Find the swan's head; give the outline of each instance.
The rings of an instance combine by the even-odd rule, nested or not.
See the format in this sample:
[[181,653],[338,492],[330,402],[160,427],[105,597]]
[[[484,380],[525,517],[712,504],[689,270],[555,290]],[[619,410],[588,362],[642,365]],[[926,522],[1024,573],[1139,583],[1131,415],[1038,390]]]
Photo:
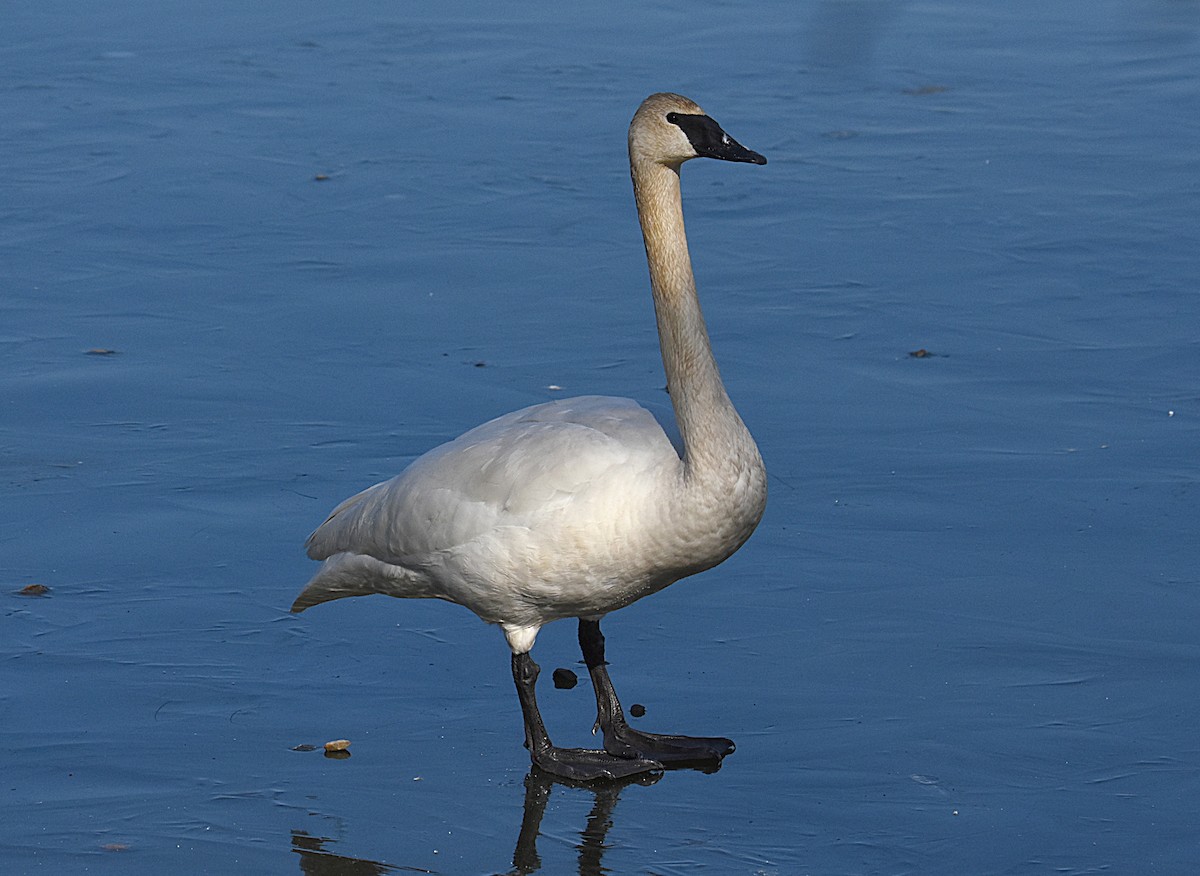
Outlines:
[[671,93],[657,93],[647,98],[635,113],[629,129],[629,147],[632,160],[647,160],[677,169],[682,162],[698,157],[707,157],[730,161],[752,163],[762,165],[768,163],[765,157],[742,146],[730,136],[694,102],[683,96]]

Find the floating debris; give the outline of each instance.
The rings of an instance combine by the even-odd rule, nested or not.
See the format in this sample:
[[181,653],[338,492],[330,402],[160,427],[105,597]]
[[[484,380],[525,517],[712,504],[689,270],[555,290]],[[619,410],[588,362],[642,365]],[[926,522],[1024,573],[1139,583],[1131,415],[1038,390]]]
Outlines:
[[109,356],[118,354],[118,350],[106,348],[91,348],[83,352],[88,355],[103,356]]
[[933,84],[929,84],[911,88],[906,88],[902,90],[904,94],[915,96],[923,96],[943,93],[950,90],[949,86]]
[[930,358],[936,356],[937,354],[931,352],[924,348],[921,348],[917,350],[908,352],[908,356],[914,358]]
[[32,597],[39,597],[47,595],[51,590],[48,586],[41,584],[30,584],[15,592],[18,595]]
[[291,750],[301,752],[308,752],[317,750],[317,746],[310,744],[298,744],[300,745],[293,746]]
[[639,703],[633,703],[630,708],[630,713],[632,717],[639,718],[644,716],[646,712],[645,706]]
[[327,181],[332,178],[327,174],[322,173],[318,173],[314,175],[313,180],[319,182]]
[[555,688],[560,689],[573,689],[578,684],[578,678],[575,672],[567,668],[560,667],[554,670],[552,677]]

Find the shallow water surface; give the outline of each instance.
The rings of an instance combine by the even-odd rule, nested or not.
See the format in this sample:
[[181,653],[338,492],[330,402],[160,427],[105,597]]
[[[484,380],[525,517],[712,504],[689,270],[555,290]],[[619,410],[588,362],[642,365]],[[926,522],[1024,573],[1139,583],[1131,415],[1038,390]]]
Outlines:
[[[1200,789],[1200,652],[1197,298],[1200,5],[1164,0],[993,4],[862,1],[504,9],[474,2],[413,9],[374,4],[208,4],[187,9],[130,1],[90,11],[51,2],[6,14],[1,132],[7,195],[0,204],[0,484],[5,512],[0,534],[0,855],[5,873],[613,873],[676,874],[1183,873],[1200,859],[1194,812]],[[347,599],[295,617],[286,610],[312,570],[301,543],[336,502],[487,417],[563,394],[603,393],[666,401],[623,140],[637,102],[657,89],[688,93],[769,163],[765,168],[693,162],[683,172],[692,250],[722,375],[767,458],[773,496],[760,531],[730,562],[616,614],[605,623],[614,679],[642,728],[732,735],[739,749],[716,774],[672,771],[655,782],[585,789],[529,773],[504,638],[455,605]],[[573,625],[551,624],[538,639],[542,706],[557,743],[587,745],[594,709],[588,684],[556,691],[549,670],[579,665]],[[292,749],[349,738],[349,758]]]

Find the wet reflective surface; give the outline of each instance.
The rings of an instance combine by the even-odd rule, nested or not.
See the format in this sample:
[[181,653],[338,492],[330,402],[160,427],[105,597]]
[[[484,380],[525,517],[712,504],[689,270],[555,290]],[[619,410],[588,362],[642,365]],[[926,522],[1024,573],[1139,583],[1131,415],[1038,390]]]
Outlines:
[[[8,872],[609,873],[1186,873],[1196,860],[1200,646],[1196,297],[1199,7],[1193,2],[830,3],[529,9],[213,4],[187,11],[134,2],[89,13],[53,2],[6,15],[0,322],[0,777],[0,856]],[[623,143],[629,117],[645,94],[665,88],[693,96],[768,167],[689,164],[683,178],[693,258],[722,373],[769,466],[772,494],[765,522],[737,557],[606,620],[611,673],[625,700],[646,705],[638,729],[730,735],[739,748],[714,775],[678,770],[647,786],[578,788],[530,774],[504,638],[455,605],[359,598],[289,616],[286,609],[312,570],[301,543],[337,501],[487,417],[562,394],[603,393],[666,402]],[[539,637],[540,701],[556,743],[589,746],[594,707],[589,686],[555,690],[549,672],[579,666],[574,624],[551,625]],[[321,744],[349,738],[350,757],[325,757]]]

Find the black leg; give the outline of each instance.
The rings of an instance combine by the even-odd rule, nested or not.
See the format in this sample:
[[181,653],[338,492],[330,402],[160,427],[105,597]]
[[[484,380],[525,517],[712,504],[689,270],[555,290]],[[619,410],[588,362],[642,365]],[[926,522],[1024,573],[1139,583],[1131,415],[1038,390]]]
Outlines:
[[590,781],[600,779],[616,779],[636,774],[663,770],[662,764],[633,754],[621,756],[602,750],[559,748],[551,743],[536,702],[535,685],[540,670],[529,654],[514,654],[512,661],[513,674],[524,718],[526,744],[534,764],[551,774],[579,781]]
[[733,752],[735,747],[731,740],[721,737],[694,737],[645,733],[629,727],[606,668],[604,641],[599,622],[580,619],[579,638],[584,658],[594,685],[597,704],[597,724],[603,734],[605,750],[622,757],[644,757],[658,761],[667,766],[717,767],[725,756]]

